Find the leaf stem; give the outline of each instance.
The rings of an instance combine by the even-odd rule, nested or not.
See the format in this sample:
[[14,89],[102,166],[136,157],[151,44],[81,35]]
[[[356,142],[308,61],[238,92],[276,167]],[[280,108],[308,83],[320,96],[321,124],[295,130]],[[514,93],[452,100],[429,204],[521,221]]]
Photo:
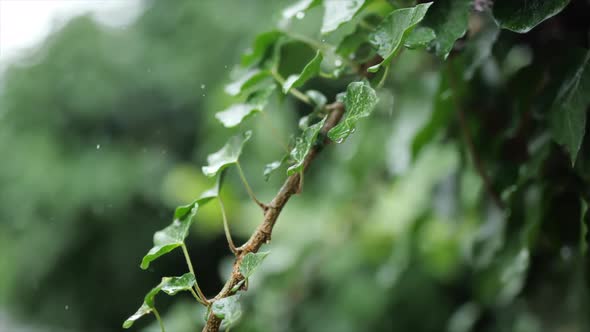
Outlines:
[[235,256],[238,252],[232,238],[231,233],[229,229],[229,226],[225,209],[223,202],[220,196],[217,196],[218,200],[221,210],[222,216],[225,235],[229,245],[230,249]]
[[[312,105],[312,102],[310,98],[299,90],[295,88],[291,88],[288,92],[301,101],[309,105]],[[285,80],[275,69],[271,69],[271,74],[273,77],[281,86],[285,84]]]
[[195,285],[194,287],[203,304],[205,305],[209,305],[209,302],[201,290],[196,279],[196,274],[195,274],[193,266],[186,246],[184,242],[181,245],[184,256],[188,267],[190,272],[195,276]]
[[257,199],[246,178],[242,169],[239,161],[237,161],[236,164],[240,178],[244,185],[248,193],[252,200],[264,210],[266,210],[267,206],[263,203]]
[[156,318],[159,323],[160,327],[162,332],[166,332],[163,322],[159,313],[156,309],[157,308],[153,308],[153,311]]

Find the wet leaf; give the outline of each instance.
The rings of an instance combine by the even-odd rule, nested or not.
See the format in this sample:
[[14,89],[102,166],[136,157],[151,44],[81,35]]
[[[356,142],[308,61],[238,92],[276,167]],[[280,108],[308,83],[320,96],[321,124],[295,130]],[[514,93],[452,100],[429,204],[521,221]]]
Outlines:
[[240,295],[233,295],[228,297],[223,298],[216,301],[212,304],[211,309],[214,315],[218,318],[223,320],[222,323],[225,327],[230,327],[236,323],[240,318],[242,313],[241,306],[239,302]]
[[432,3],[420,4],[414,7],[395,10],[388,16],[382,22],[370,36],[369,42],[377,49],[377,53],[383,58],[382,62],[369,68],[369,72],[377,72],[383,64],[388,65],[393,57],[399,49],[411,30],[423,19],[428,9]]
[[564,146],[570,155],[572,165],[575,164],[585,133],[586,119],[586,111],[590,103],[590,51],[586,51],[585,55],[580,54],[577,61],[573,63],[574,67],[569,72],[564,81],[562,82],[551,108],[550,123],[554,139],[560,144]]
[[243,147],[246,142],[251,138],[252,132],[250,131],[245,132],[245,133],[231,137],[225,145],[218,151],[212,154],[207,157],[208,165],[202,167],[202,171],[206,176],[211,177],[216,176],[219,172],[227,167],[237,163]]
[[181,291],[186,291],[192,288],[196,284],[195,276],[191,273],[187,273],[179,277],[164,277],[158,285],[148,292],[144,298],[144,302],[138,310],[123,323],[123,328],[129,328],[140,318],[155,311],[155,296],[161,291],[162,291],[169,295],[174,295]]
[[335,30],[342,24],[352,19],[359,11],[364,4],[366,0],[324,0],[324,15],[321,29],[321,33],[324,34]]
[[502,0],[494,2],[493,10],[493,14],[497,22],[500,27],[506,29],[520,33],[526,33],[547,19],[557,14],[567,6],[570,0]]
[[253,94],[253,96],[248,102],[235,104],[224,110],[215,114],[215,117],[227,128],[235,127],[247,118],[257,113],[262,112],[268,103],[268,100],[275,88],[275,84],[273,84],[266,88]]
[[353,82],[348,85],[346,93],[343,100],[346,112],[340,123],[331,129],[328,133],[328,137],[335,142],[340,143],[344,141],[355,130],[356,124],[361,118],[368,117],[374,109],[378,101],[378,98],[373,88],[366,82]]
[[448,55],[453,48],[455,42],[465,34],[468,27],[468,23],[472,0],[440,0],[435,2],[429,10],[423,22],[424,26],[430,27],[434,30],[436,37],[430,45],[433,49],[436,55],[446,60]]
[[285,81],[283,85],[283,93],[287,94],[291,88],[296,88],[304,84],[305,82],[314,77],[320,72],[320,67],[323,57],[320,51],[317,51],[316,55],[313,58],[303,69],[300,74],[294,75],[290,75]]
[[288,168],[287,173],[289,176],[298,172],[302,171],[304,164],[305,157],[306,157],[316,141],[319,134],[324,124],[327,117],[324,117],[321,121],[305,129],[302,134],[298,137],[296,139],[295,145],[290,154],[291,158],[296,162]]
[[154,234],[153,241],[154,245],[143,258],[140,266],[144,270],[148,268],[151,262],[164,255],[181,246],[188,233],[189,230],[199,206],[198,204],[192,204],[192,207],[189,213],[184,215],[182,219],[175,219],[170,225]]
[[242,66],[247,67],[255,64],[261,61],[267,53],[271,50],[273,46],[279,39],[284,33],[275,30],[259,34],[256,38],[251,49],[247,53],[242,56],[241,62]]
[[282,17],[287,20],[298,15],[300,13],[302,13],[310,8],[315,6],[319,4],[321,2],[318,0],[300,0],[288,7],[282,11]]
[[426,27],[418,27],[410,32],[408,36],[404,42],[404,47],[411,49],[423,48],[427,46],[430,42],[436,38],[435,32],[431,29]]
[[267,256],[268,256],[269,252],[249,253],[245,255],[240,266],[240,272],[246,279],[249,278],[260,265]]
[[262,89],[267,86],[271,85],[273,81],[270,72],[265,70],[255,69],[245,71],[241,72],[235,80],[231,83],[225,86],[225,92],[233,96],[241,95],[249,93],[253,91]]
[[266,182],[267,181],[268,181],[270,177],[273,173],[287,162],[289,155],[290,154],[286,154],[281,160],[274,161],[270,163],[265,165],[263,173]]

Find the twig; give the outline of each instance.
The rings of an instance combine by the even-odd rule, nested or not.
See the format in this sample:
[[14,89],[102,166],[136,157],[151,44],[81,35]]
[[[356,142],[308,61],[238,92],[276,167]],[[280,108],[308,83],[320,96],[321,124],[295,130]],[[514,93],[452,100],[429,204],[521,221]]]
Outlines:
[[483,182],[485,190],[497,206],[499,208],[503,210],[505,206],[498,193],[493,188],[491,179],[488,174],[475,148],[463,108],[461,106],[456,96],[458,91],[452,61],[450,59],[447,66],[450,85],[452,89],[451,99],[456,110],[457,117],[461,130],[465,145],[476,170],[480,176]]
[[[293,194],[297,194],[300,183],[300,173],[296,173],[287,178],[284,184],[268,206],[269,207],[265,212],[264,219],[254,232],[246,243],[237,249],[238,253],[234,262],[232,273],[229,280],[225,284],[222,290],[214,297],[212,301],[218,300],[226,297],[232,294],[231,290],[244,278],[240,272],[240,267],[243,257],[249,253],[256,253],[264,243],[270,243],[273,228],[283,208]],[[325,106],[330,113],[324,125],[320,131],[325,138],[328,131],[336,125],[340,120],[344,112],[344,104],[337,102]],[[212,313],[210,313],[205,326],[202,331],[205,332],[218,332],[222,321]],[[320,147],[316,146],[309,152],[304,161],[304,172],[309,165],[320,151]],[[327,144],[331,141],[326,137],[323,143]]]
[[235,245],[231,236],[231,233],[229,229],[229,226],[225,209],[223,202],[220,196],[218,196],[218,201],[221,209],[223,222],[224,230],[228,244],[232,253],[237,254],[237,249]]
[[239,175],[248,193],[248,194],[255,203],[265,211],[268,209],[268,206],[257,199],[247,180],[239,162],[240,161],[236,162],[236,166],[238,170]]
[[[190,272],[195,276],[196,276],[186,245],[182,243],[181,247],[188,267]],[[195,283],[194,287],[201,301],[198,301],[206,305],[209,305],[209,302],[201,290],[195,278]]]

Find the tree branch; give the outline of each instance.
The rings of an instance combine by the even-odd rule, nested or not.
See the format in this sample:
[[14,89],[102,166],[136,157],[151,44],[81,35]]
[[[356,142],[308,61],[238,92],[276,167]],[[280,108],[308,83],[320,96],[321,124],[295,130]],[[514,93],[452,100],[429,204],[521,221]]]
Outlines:
[[[300,178],[300,172],[289,176],[277,194],[268,205],[262,222],[257,228],[246,243],[237,249],[237,255],[234,262],[231,276],[222,289],[211,301],[212,302],[232,295],[232,290],[238,283],[244,279],[240,272],[240,267],[243,257],[249,253],[256,253],[263,244],[270,242],[273,229],[280,214],[283,208],[293,194],[298,193]],[[324,137],[324,144],[312,148],[304,160],[304,172],[316,156],[320,151],[322,146],[330,142],[326,135],[328,131],[336,125],[341,119],[344,112],[344,104],[337,102],[325,106],[329,113],[327,120],[321,130],[322,135]],[[222,320],[218,318],[211,312],[208,317],[207,322],[202,332],[215,332],[219,330]]]

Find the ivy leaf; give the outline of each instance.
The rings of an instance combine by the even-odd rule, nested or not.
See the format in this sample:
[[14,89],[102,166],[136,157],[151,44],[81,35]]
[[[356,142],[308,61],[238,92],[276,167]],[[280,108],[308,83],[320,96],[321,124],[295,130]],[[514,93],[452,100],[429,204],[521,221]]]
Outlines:
[[431,29],[426,27],[420,27],[411,31],[404,42],[404,47],[411,49],[424,48],[432,41],[436,38],[435,32]]
[[151,313],[152,312],[152,308],[151,308],[144,302],[140,308],[131,316],[125,320],[123,324],[123,328],[126,329],[130,328],[134,323],[136,321],[140,318]]
[[353,82],[348,85],[346,93],[343,99],[346,111],[344,117],[339,124],[332,128],[328,133],[328,137],[335,142],[340,143],[344,141],[350,134],[354,132],[357,123],[360,118],[369,117],[378,101],[378,98],[373,88],[366,82]]
[[258,35],[255,40],[251,49],[244,54],[241,59],[241,63],[243,67],[247,67],[255,64],[261,61],[264,57],[272,47],[283,35],[283,33],[279,31],[274,30],[272,31],[266,32]]
[[296,140],[295,145],[290,154],[293,159],[295,163],[287,169],[287,173],[289,176],[296,173],[301,171],[303,169],[304,163],[305,158],[313,146],[316,141],[319,134],[324,124],[327,117],[324,117],[321,121],[305,129],[300,137],[297,137]]
[[189,230],[199,206],[200,205],[194,203],[189,213],[185,215],[180,219],[176,219],[168,226],[162,230],[158,231],[154,234],[153,241],[154,245],[143,258],[140,267],[144,270],[148,268],[151,262],[164,255],[181,246],[188,233]]
[[253,94],[254,97],[245,103],[241,103],[235,104],[224,110],[215,114],[215,117],[227,128],[235,127],[248,117],[252,115],[263,111],[264,107],[266,107],[269,98],[275,88],[274,83],[267,88]]
[[217,178],[216,183],[214,187],[204,192],[195,200],[189,204],[177,207],[174,214],[174,218],[179,220],[185,218],[186,215],[192,210],[195,205],[202,206],[209,202],[211,200],[218,197],[221,184],[223,177],[221,173]]
[[429,10],[424,20],[424,25],[433,29],[435,33],[436,37],[431,45],[436,55],[444,59],[446,59],[453,47],[455,41],[463,36],[466,32],[468,25],[469,15],[471,8],[472,0],[440,0],[435,2]]
[[359,11],[364,4],[366,0],[324,0],[324,15],[321,29],[321,33],[324,34],[335,30],[342,24],[352,19]]
[[181,291],[186,291],[191,289],[195,285],[196,281],[195,276],[191,273],[187,273],[179,277],[164,277],[160,285],[162,291],[169,295],[174,295]]
[[265,165],[263,173],[266,182],[267,181],[268,181],[271,175],[278,169],[287,162],[289,155],[290,154],[285,154],[285,156],[280,160],[274,161],[270,163]]
[[566,77],[566,79],[562,82],[551,108],[550,123],[554,139],[560,144],[564,146],[569,153],[571,158],[572,165],[574,165],[585,134],[586,116],[586,110],[590,103],[590,51],[586,51],[585,55],[580,57],[580,60],[576,61],[576,66]]
[[225,145],[218,151],[212,154],[207,157],[208,165],[202,167],[202,171],[206,176],[211,177],[215,176],[222,170],[232,165],[237,163],[243,147],[246,142],[251,138],[252,132],[250,131],[245,132],[245,133],[231,137]]
[[231,83],[225,86],[225,92],[232,96],[236,96],[238,95],[245,94],[252,91],[258,90],[262,87],[270,85],[274,82],[269,71],[265,70],[255,69],[245,71],[241,72],[235,80]]
[[493,14],[496,21],[501,28],[507,29],[515,32],[522,33],[528,32],[536,26],[547,19],[557,14],[567,6],[570,0],[504,0],[502,1],[495,1],[493,8]]
[[223,298],[216,301],[212,304],[211,309],[214,315],[218,318],[223,320],[222,322],[225,327],[230,327],[236,323],[239,319],[242,313],[241,307],[239,301],[240,295],[233,295],[228,297]]
[[253,273],[260,265],[267,256],[268,256],[269,252],[249,253],[245,255],[240,266],[240,272],[246,279],[250,277]]
[[301,0],[283,10],[282,14],[283,18],[288,20],[300,13],[301,13],[319,4],[319,0]]
[[310,99],[313,104],[314,108],[314,110],[318,110],[323,108],[326,104],[327,100],[326,96],[322,93],[318,91],[314,90],[309,90],[304,93],[310,98]]
[[123,323],[123,328],[129,328],[140,318],[155,311],[155,296],[161,291],[162,291],[169,295],[174,295],[181,291],[186,291],[192,288],[196,282],[195,276],[191,273],[187,273],[179,277],[164,277],[158,285],[148,292],[144,298],[144,302],[138,310]]
[[287,94],[291,88],[296,88],[304,84],[305,82],[314,77],[320,72],[320,67],[323,57],[320,51],[317,51],[316,55],[313,58],[303,69],[300,74],[296,75],[290,75],[285,81],[283,85],[283,93]]
[[414,7],[395,10],[381,22],[374,32],[370,34],[369,41],[373,46],[377,48],[377,53],[383,58],[382,62],[369,68],[369,72],[377,72],[383,63],[388,64],[398,50],[402,43],[409,33],[409,31],[423,19],[432,2],[421,4]]

